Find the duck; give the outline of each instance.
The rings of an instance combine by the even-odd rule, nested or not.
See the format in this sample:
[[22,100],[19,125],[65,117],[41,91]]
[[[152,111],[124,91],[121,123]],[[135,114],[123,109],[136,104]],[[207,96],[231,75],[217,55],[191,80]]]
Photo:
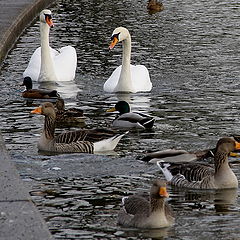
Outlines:
[[238,181],[236,176],[230,167],[228,161],[228,157],[231,151],[240,150],[240,144],[233,139],[229,137],[225,137],[218,140],[214,156],[214,166],[208,164],[200,163],[171,163],[167,162],[157,161],[157,165],[160,169],[164,175],[169,184],[179,187],[189,188],[194,189],[231,189],[238,188]]
[[161,160],[163,162],[188,162],[204,160],[210,158],[214,157],[214,155],[215,149],[207,149],[195,151],[187,151],[183,149],[166,149],[164,150],[156,151],[148,153],[143,157],[140,159],[143,161],[151,163],[156,163]]
[[118,128],[126,128],[145,129],[150,129],[153,127],[155,120],[154,118],[146,114],[145,114],[138,112],[131,112],[130,109],[130,105],[125,101],[118,101],[113,108],[107,110],[107,112],[112,112],[117,111],[120,113],[119,114],[112,123],[113,127]]
[[164,9],[164,7],[162,3],[157,1],[158,0],[149,0],[148,2],[147,9],[148,9],[150,14],[155,13],[161,11],[165,10]]
[[75,108],[71,108],[65,109],[65,104],[63,98],[59,97],[59,99],[58,97],[55,104],[56,110],[56,126],[71,126],[81,124],[84,126],[85,124],[85,120],[86,118],[84,117],[83,110],[81,109]]
[[155,179],[152,184],[150,192],[149,200],[139,195],[134,195],[127,197],[122,198],[122,204],[123,206],[119,212],[117,220],[118,225],[124,227],[147,228],[158,228],[169,227],[174,224],[174,218],[172,210],[168,204],[165,199],[169,197],[166,187],[166,182],[159,179]]
[[38,150],[51,153],[92,153],[110,151],[114,150],[120,140],[127,132],[119,134],[114,131],[107,129],[85,129],[74,131],[65,132],[55,136],[55,126],[56,114],[54,106],[51,102],[46,102],[30,112],[33,114],[39,114],[45,116],[44,128],[38,143]]
[[54,98],[58,98],[60,96],[58,92],[55,90],[50,90],[36,89],[32,89],[32,79],[29,77],[25,77],[23,81],[22,86],[25,86],[26,88],[26,90],[22,92],[22,97],[25,98],[39,99]]
[[77,56],[75,48],[71,46],[66,46],[61,48],[57,50],[54,49],[49,46],[49,36],[50,28],[53,27],[52,12],[48,9],[43,9],[40,14],[40,26],[41,46],[36,49],[31,57],[27,67],[23,73],[23,77],[30,77],[34,81],[44,82],[51,81],[57,82],[66,81],[71,81],[75,78],[75,74],[77,65]]
[[127,28],[123,27],[118,27],[112,32],[111,42],[109,48],[110,50],[113,49],[118,42],[122,42],[123,50],[122,65],[116,68],[113,72],[109,78],[104,84],[104,91],[112,93],[117,92],[128,92],[132,93],[141,92],[147,92],[151,91],[152,87],[152,82],[151,82],[148,69],[143,65],[133,65],[130,63],[131,53],[131,36]]

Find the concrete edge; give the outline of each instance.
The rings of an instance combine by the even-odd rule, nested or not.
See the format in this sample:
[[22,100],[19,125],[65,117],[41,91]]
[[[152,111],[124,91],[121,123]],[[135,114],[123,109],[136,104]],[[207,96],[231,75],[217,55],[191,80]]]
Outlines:
[[[4,140],[0,130],[0,179],[1,183],[0,190],[0,239],[4,239],[13,240],[17,239],[21,240],[32,239],[41,240],[39,239],[50,240],[54,239],[40,213],[32,201],[28,191],[24,185],[15,166],[11,161],[10,157],[6,148]],[[24,30],[34,19],[42,9],[54,3],[54,0],[37,0],[23,6],[20,13],[13,22],[9,25],[8,29],[4,32],[0,41],[0,68],[3,61],[18,39]]]
[[3,37],[0,43],[0,68],[3,61],[24,30],[35,18],[41,10],[50,5],[54,3],[54,0],[37,0],[30,4],[24,8],[23,8],[21,12],[17,17],[12,23],[8,29],[3,35]]

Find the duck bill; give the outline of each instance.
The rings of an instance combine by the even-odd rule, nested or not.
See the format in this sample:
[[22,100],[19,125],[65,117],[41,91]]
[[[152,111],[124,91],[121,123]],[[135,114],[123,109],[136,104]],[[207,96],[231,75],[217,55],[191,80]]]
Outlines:
[[169,195],[167,191],[166,187],[161,187],[159,191],[159,194],[160,196],[168,198],[169,196]]
[[113,49],[118,42],[118,41],[117,37],[114,37],[112,41],[110,43],[109,48],[110,50]]
[[38,107],[30,112],[33,114],[42,114],[42,107],[40,107],[42,106]]
[[240,143],[239,142],[235,142],[235,150],[240,150]]
[[48,15],[46,18],[46,22],[49,26],[51,28],[54,26],[52,18],[51,19]]
[[107,110],[106,112],[112,112],[116,111],[116,108],[114,107],[112,108]]

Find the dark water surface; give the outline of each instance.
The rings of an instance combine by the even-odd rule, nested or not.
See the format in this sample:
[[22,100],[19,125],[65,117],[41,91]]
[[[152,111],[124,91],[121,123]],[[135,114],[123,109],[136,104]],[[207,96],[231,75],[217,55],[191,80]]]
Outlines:
[[[239,60],[240,54],[239,48],[240,26],[238,1],[202,1],[174,0],[170,2],[163,2],[165,11],[152,15],[148,14],[146,7],[147,1],[128,0],[122,1],[59,0],[52,9],[56,28],[51,29],[51,46],[57,48],[66,45],[76,46],[78,57],[78,66],[75,82],[58,88],[68,107],[75,106],[83,108],[87,117],[87,127],[109,127],[115,115],[106,114],[105,110],[121,99],[128,99],[133,109],[156,116],[156,123],[153,131],[130,132],[120,143],[115,152],[110,155],[66,154],[51,156],[40,155],[37,151],[37,143],[43,124],[43,118],[39,116],[30,116],[31,106],[27,106],[20,94],[23,72],[33,51],[39,46],[39,21],[35,23],[26,30],[2,66],[0,77],[1,84],[0,107],[1,129],[12,158],[16,164],[22,177],[31,188],[31,193],[36,204],[46,220],[49,227],[56,239],[162,239],[240,239],[240,211],[239,191],[204,192],[188,191],[169,187],[170,197],[169,201],[176,215],[176,224],[169,229],[143,231],[131,229],[122,229],[116,225],[116,218],[122,197],[140,191],[148,191],[152,179],[161,175],[155,165],[149,165],[137,160],[149,150],[157,150],[175,147],[190,150],[204,149],[214,147],[219,137],[239,134],[240,72]],[[132,35],[132,63],[144,64],[149,70],[153,86],[151,93],[128,94],[119,96],[103,92],[103,85],[115,67],[121,64],[121,44],[112,51],[107,50],[112,31],[119,26],[126,26]],[[235,163],[231,166],[240,180],[239,164]],[[33,87],[40,87],[37,82]]]

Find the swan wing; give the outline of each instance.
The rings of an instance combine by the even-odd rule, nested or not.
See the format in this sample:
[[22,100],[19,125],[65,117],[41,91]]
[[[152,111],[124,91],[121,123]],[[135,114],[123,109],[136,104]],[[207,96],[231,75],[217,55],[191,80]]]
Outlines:
[[[41,47],[38,47],[34,52],[29,61],[28,65],[23,74],[23,77],[30,77],[33,81],[37,81],[39,77],[41,66]],[[54,57],[59,54],[58,53],[57,51],[50,47],[50,49],[52,57]]]
[[27,67],[25,70],[23,74],[23,77],[30,77],[33,81],[37,81],[39,76],[41,63],[41,47],[38,47],[34,52],[31,57]]
[[[133,88],[134,88],[132,92],[149,91],[151,91],[152,87],[152,84],[150,78],[148,69],[143,65],[132,65],[130,66],[131,72],[131,77]],[[104,87],[104,91],[109,92],[114,92],[119,80],[122,67],[122,65],[121,65],[115,69],[107,81],[105,82]]]
[[131,65],[131,77],[133,85],[136,91],[136,92],[147,91],[151,91],[152,87],[152,84],[150,78],[148,69],[143,65]]
[[57,51],[54,57],[54,61],[55,69],[58,80],[59,81],[70,81],[74,80],[75,76],[76,69],[77,65],[77,56],[75,48],[74,48],[71,46],[65,46]]
[[104,87],[104,91],[109,92],[114,92],[114,90],[117,85],[120,75],[122,67],[123,66],[120,66],[116,68],[111,75],[107,81],[105,82]]

